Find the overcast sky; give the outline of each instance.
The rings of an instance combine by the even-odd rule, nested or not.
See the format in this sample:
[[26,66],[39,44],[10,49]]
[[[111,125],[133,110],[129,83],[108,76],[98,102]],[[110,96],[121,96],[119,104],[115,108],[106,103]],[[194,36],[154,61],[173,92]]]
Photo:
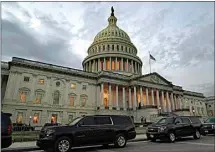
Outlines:
[[143,74],[149,73],[149,57],[148,52],[150,51],[157,61],[152,63],[152,72],[156,72],[174,84],[179,85],[188,90],[202,92],[207,96],[214,95],[214,2],[52,2],[23,2],[19,3],[13,2],[2,2],[2,61],[9,61],[14,57],[18,57],[35,60],[65,66],[82,69],[82,61],[87,55],[87,49],[90,45],[98,32],[107,26],[107,20],[110,15],[110,9],[113,5],[115,9],[115,15],[118,19],[117,23],[120,28],[127,32],[138,51],[138,56],[143,60]]

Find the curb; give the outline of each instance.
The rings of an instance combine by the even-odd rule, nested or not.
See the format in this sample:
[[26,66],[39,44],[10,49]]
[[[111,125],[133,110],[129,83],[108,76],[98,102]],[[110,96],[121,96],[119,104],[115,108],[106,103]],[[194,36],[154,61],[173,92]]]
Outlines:
[[18,148],[9,148],[3,149],[0,151],[5,152],[23,152],[32,151],[41,150],[39,147],[35,146],[33,147],[24,147],[20,148],[22,147]]
[[129,142],[135,142],[144,141],[148,141],[148,139],[147,138],[143,138],[141,139],[135,139],[127,141]]

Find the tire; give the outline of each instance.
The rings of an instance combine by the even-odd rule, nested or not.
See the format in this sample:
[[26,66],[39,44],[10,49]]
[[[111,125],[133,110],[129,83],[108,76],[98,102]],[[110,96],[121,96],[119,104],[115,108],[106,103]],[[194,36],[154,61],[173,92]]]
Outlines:
[[193,134],[194,139],[200,139],[201,138],[201,134],[200,134],[199,130],[196,130],[194,136]]
[[120,148],[122,148],[126,146],[127,142],[127,141],[124,134],[118,134],[116,137],[115,142],[114,143],[115,147]]
[[150,138],[151,142],[156,142],[156,138],[151,138],[151,140]]
[[174,133],[172,132],[171,131],[168,135],[169,142],[174,143],[176,139],[176,137]]
[[71,140],[67,137],[63,136],[64,137],[60,137],[55,143],[55,149],[54,147],[55,152],[70,152],[71,150],[72,144]]

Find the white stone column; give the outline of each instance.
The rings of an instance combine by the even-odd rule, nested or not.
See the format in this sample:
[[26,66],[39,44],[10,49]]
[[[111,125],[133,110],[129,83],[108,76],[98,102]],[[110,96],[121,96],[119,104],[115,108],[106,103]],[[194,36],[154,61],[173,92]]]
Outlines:
[[148,92],[148,88],[146,88],[146,105],[150,105],[149,104]]
[[100,108],[103,109],[104,109],[104,85],[105,84],[101,83],[101,101],[100,99],[101,103]]
[[98,71],[101,71],[101,62],[99,57],[98,62]]
[[129,64],[128,66],[129,63],[127,58],[127,65],[126,69],[127,67],[126,71],[129,72]]
[[123,58],[121,58],[121,63],[120,61],[121,65],[121,71],[123,71]]
[[169,96],[169,92],[166,92],[166,95],[168,107],[168,112],[171,112],[171,106]]
[[110,64],[110,72],[112,69],[112,61],[110,56],[109,60]]
[[103,69],[106,70],[106,58],[104,58],[104,60]]
[[142,90],[143,92],[142,87],[141,85],[140,88],[140,99],[141,107],[143,107],[143,95]]
[[134,71],[133,60],[131,60],[132,73],[134,73]]
[[176,95],[174,95],[174,97],[175,109],[178,109],[178,103],[177,105]]
[[115,70],[119,70],[117,68],[117,56],[115,59]]
[[155,90],[151,89],[152,102],[152,105],[155,105],[154,96],[154,91]]
[[118,96],[118,85],[116,85],[116,108],[119,109]]
[[137,73],[137,62],[135,60],[135,73]]
[[112,110],[112,95],[111,84],[109,84],[108,97],[108,99],[109,109]]
[[136,86],[134,86],[134,103],[133,110],[136,110],[137,104],[136,91]]
[[[15,79],[14,83],[15,85],[10,87],[15,88],[14,92],[10,92],[12,93],[8,96],[10,96],[9,100],[10,99],[18,100],[16,99],[20,100],[19,95],[19,88],[21,87],[20,84],[21,81],[24,81],[24,76],[22,80],[22,74],[19,72],[17,72],[12,74],[13,76],[14,81]],[[28,99],[27,97],[27,99],[26,102]],[[13,90],[12,88],[11,90]],[[32,91],[31,89],[30,91]]]
[[93,61],[89,61],[89,71],[92,72],[92,63],[91,62]]
[[172,106],[172,111],[176,110],[175,109],[175,106],[174,102],[173,93],[171,93],[171,106],[172,104],[171,108]]
[[129,88],[129,109],[133,108],[132,107],[131,100],[131,88]]
[[164,112],[166,112],[166,108],[164,100],[164,92],[162,90],[161,94],[162,92],[162,108]]
[[125,87],[123,87],[123,109],[126,110],[125,95]]
[[180,94],[178,98],[179,98],[179,103],[180,109],[183,109],[182,105],[183,107],[182,102]]
[[157,108],[159,108],[161,106],[160,101],[159,94],[159,90],[156,90],[156,94],[157,102]]

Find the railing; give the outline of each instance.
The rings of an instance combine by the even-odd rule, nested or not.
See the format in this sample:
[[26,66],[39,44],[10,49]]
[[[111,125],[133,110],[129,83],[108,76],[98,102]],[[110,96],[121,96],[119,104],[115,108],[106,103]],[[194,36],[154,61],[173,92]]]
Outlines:
[[36,141],[39,137],[40,129],[41,131],[42,126],[33,126],[35,127],[31,126],[13,126],[12,138],[13,142],[21,142],[32,141]]

